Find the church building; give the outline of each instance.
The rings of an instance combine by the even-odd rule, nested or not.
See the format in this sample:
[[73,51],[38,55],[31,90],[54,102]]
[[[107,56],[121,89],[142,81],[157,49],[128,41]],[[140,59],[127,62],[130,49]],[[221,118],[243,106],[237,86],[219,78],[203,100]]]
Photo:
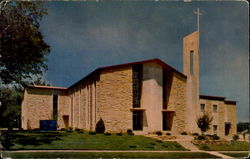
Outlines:
[[129,128],[136,134],[144,134],[157,131],[169,132],[172,134],[181,134],[182,132],[193,133],[201,133],[196,123],[198,117],[206,113],[213,118],[211,127],[207,134],[216,134],[221,137],[230,137],[236,133],[236,101],[230,101],[223,97],[203,95],[199,95],[199,33],[196,31],[183,38],[183,74],[159,59],[154,59],[111,66],[103,67],[97,69],[68,88],[35,85],[25,88],[24,97],[22,104],[22,128],[26,130],[39,129],[41,126],[42,121],[55,121],[57,126],[57,130],[64,128],[82,129],[91,131],[95,130],[96,123],[101,119],[104,121],[106,132],[126,132]]

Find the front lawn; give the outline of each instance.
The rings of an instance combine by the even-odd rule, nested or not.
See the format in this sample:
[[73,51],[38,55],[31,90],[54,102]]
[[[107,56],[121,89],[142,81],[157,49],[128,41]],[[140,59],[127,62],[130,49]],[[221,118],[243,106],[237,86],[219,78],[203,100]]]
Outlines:
[[82,133],[74,132],[68,132],[62,131],[52,132],[22,131],[18,131],[8,135],[10,140],[14,145],[10,146],[10,150],[34,150],[65,149],[74,150],[72,149],[101,150],[185,150],[181,145],[176,142],[164,142],[156,140],[142,136],[122,134],[121,136],[114,134],[109,135],[99,134],[91,135],[87,132]]
[[248,153],[221,153],[232,157],[239,158],[247,157],[248,155]]
[[231,144],[223,144],[217,145],[209,144],[205,144],[195,145],[200,149],[210,151],[247,151],[249,150],[249,146],[250,146],[248,142],[240,141],[235,141],[231,142]]
[[4,154],[3,158],[4,157],[19,158],[166,158],[172,158],[170,159],[177,158],[217,158],[219,157],[210,154],[197,152],[59,152],[27,152],[23,153],[19,152],[20,153],[14,152],[10,152],[12,153]]

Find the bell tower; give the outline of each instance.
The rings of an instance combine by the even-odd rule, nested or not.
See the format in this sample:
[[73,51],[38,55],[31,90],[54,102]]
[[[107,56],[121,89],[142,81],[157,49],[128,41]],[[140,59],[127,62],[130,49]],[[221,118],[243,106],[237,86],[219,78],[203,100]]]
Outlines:
[[186,120],[187,124],[186,130],[192,133],[197,131],[197,127],[196,122],[199,105],[199,43],[198,39],[199,35],[198,31],[196,31],[184,37],[183,42],[183,72],[187,77],[186,97],[187,101],[187,113]]

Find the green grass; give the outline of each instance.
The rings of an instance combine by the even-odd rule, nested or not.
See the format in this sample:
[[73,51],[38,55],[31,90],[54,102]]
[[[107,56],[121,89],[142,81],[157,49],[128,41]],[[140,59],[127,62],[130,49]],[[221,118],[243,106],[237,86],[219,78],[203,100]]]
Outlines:
[[71,150],[75,149],[98,150],[185,150],[181,145],[176,142],[158,142],[156,140],[142,136],[124,134],[120,136],[113,134],[110,136],[106,136],[103,134],[89,135],[88,132],[81,133],[73,132],[72,133],[68,132],[62,132],[17,132],[12,135],[11,140],[14,144],[14,146],[10,147],[10,150],[29,150],[60,149],[71,149]]
[[141,152],[59,152],[46,152],[48,153],[42,152],[28,152],[22,153],[12,152],[7,154],[6,155],[5,153],[3,157],[20,158],[101,158],[99,157],[106,158],[172,158],[215,158],[217,157],[210,154],[195,152],[196,153],[186,152],[182,153],[176,152],[167,152],[169,153],[161,152],[163,153],[157,152],[147,152],[149,153]]
[[231,142],[231,144],[227,145],[228,144],[215,145],[209,144],[205,144],[197,145],[200,149],[210,151],[247,151],[249,150],[249,146],[250,146],[248,142],[238,141],[234,141],[236,142]]
[[232,157],[240,158],[239,157],[243,158],[241,157],[247,157],[248,155],[248,153],[221,153]]

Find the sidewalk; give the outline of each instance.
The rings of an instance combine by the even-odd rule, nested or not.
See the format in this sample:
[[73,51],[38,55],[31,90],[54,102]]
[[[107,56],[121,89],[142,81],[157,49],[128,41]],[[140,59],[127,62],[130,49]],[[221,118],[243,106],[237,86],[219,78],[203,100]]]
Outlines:
[[[198,147],[197,147],[192,143],[190,142],[193,140],[193,136],[185,135],[176,135],[176,139],[166,140],[167,141],[175,141],[177,142],[181,145],[186,149],[190,150],[192,152],[202,152],[211,154],[217,156],[221,158],[227,159],[231,159],[234,158],[220,153],[216,151],[206,151],[198,149]],[[161,139],[160,137],[154,136],[153,138],[157,139]]]

